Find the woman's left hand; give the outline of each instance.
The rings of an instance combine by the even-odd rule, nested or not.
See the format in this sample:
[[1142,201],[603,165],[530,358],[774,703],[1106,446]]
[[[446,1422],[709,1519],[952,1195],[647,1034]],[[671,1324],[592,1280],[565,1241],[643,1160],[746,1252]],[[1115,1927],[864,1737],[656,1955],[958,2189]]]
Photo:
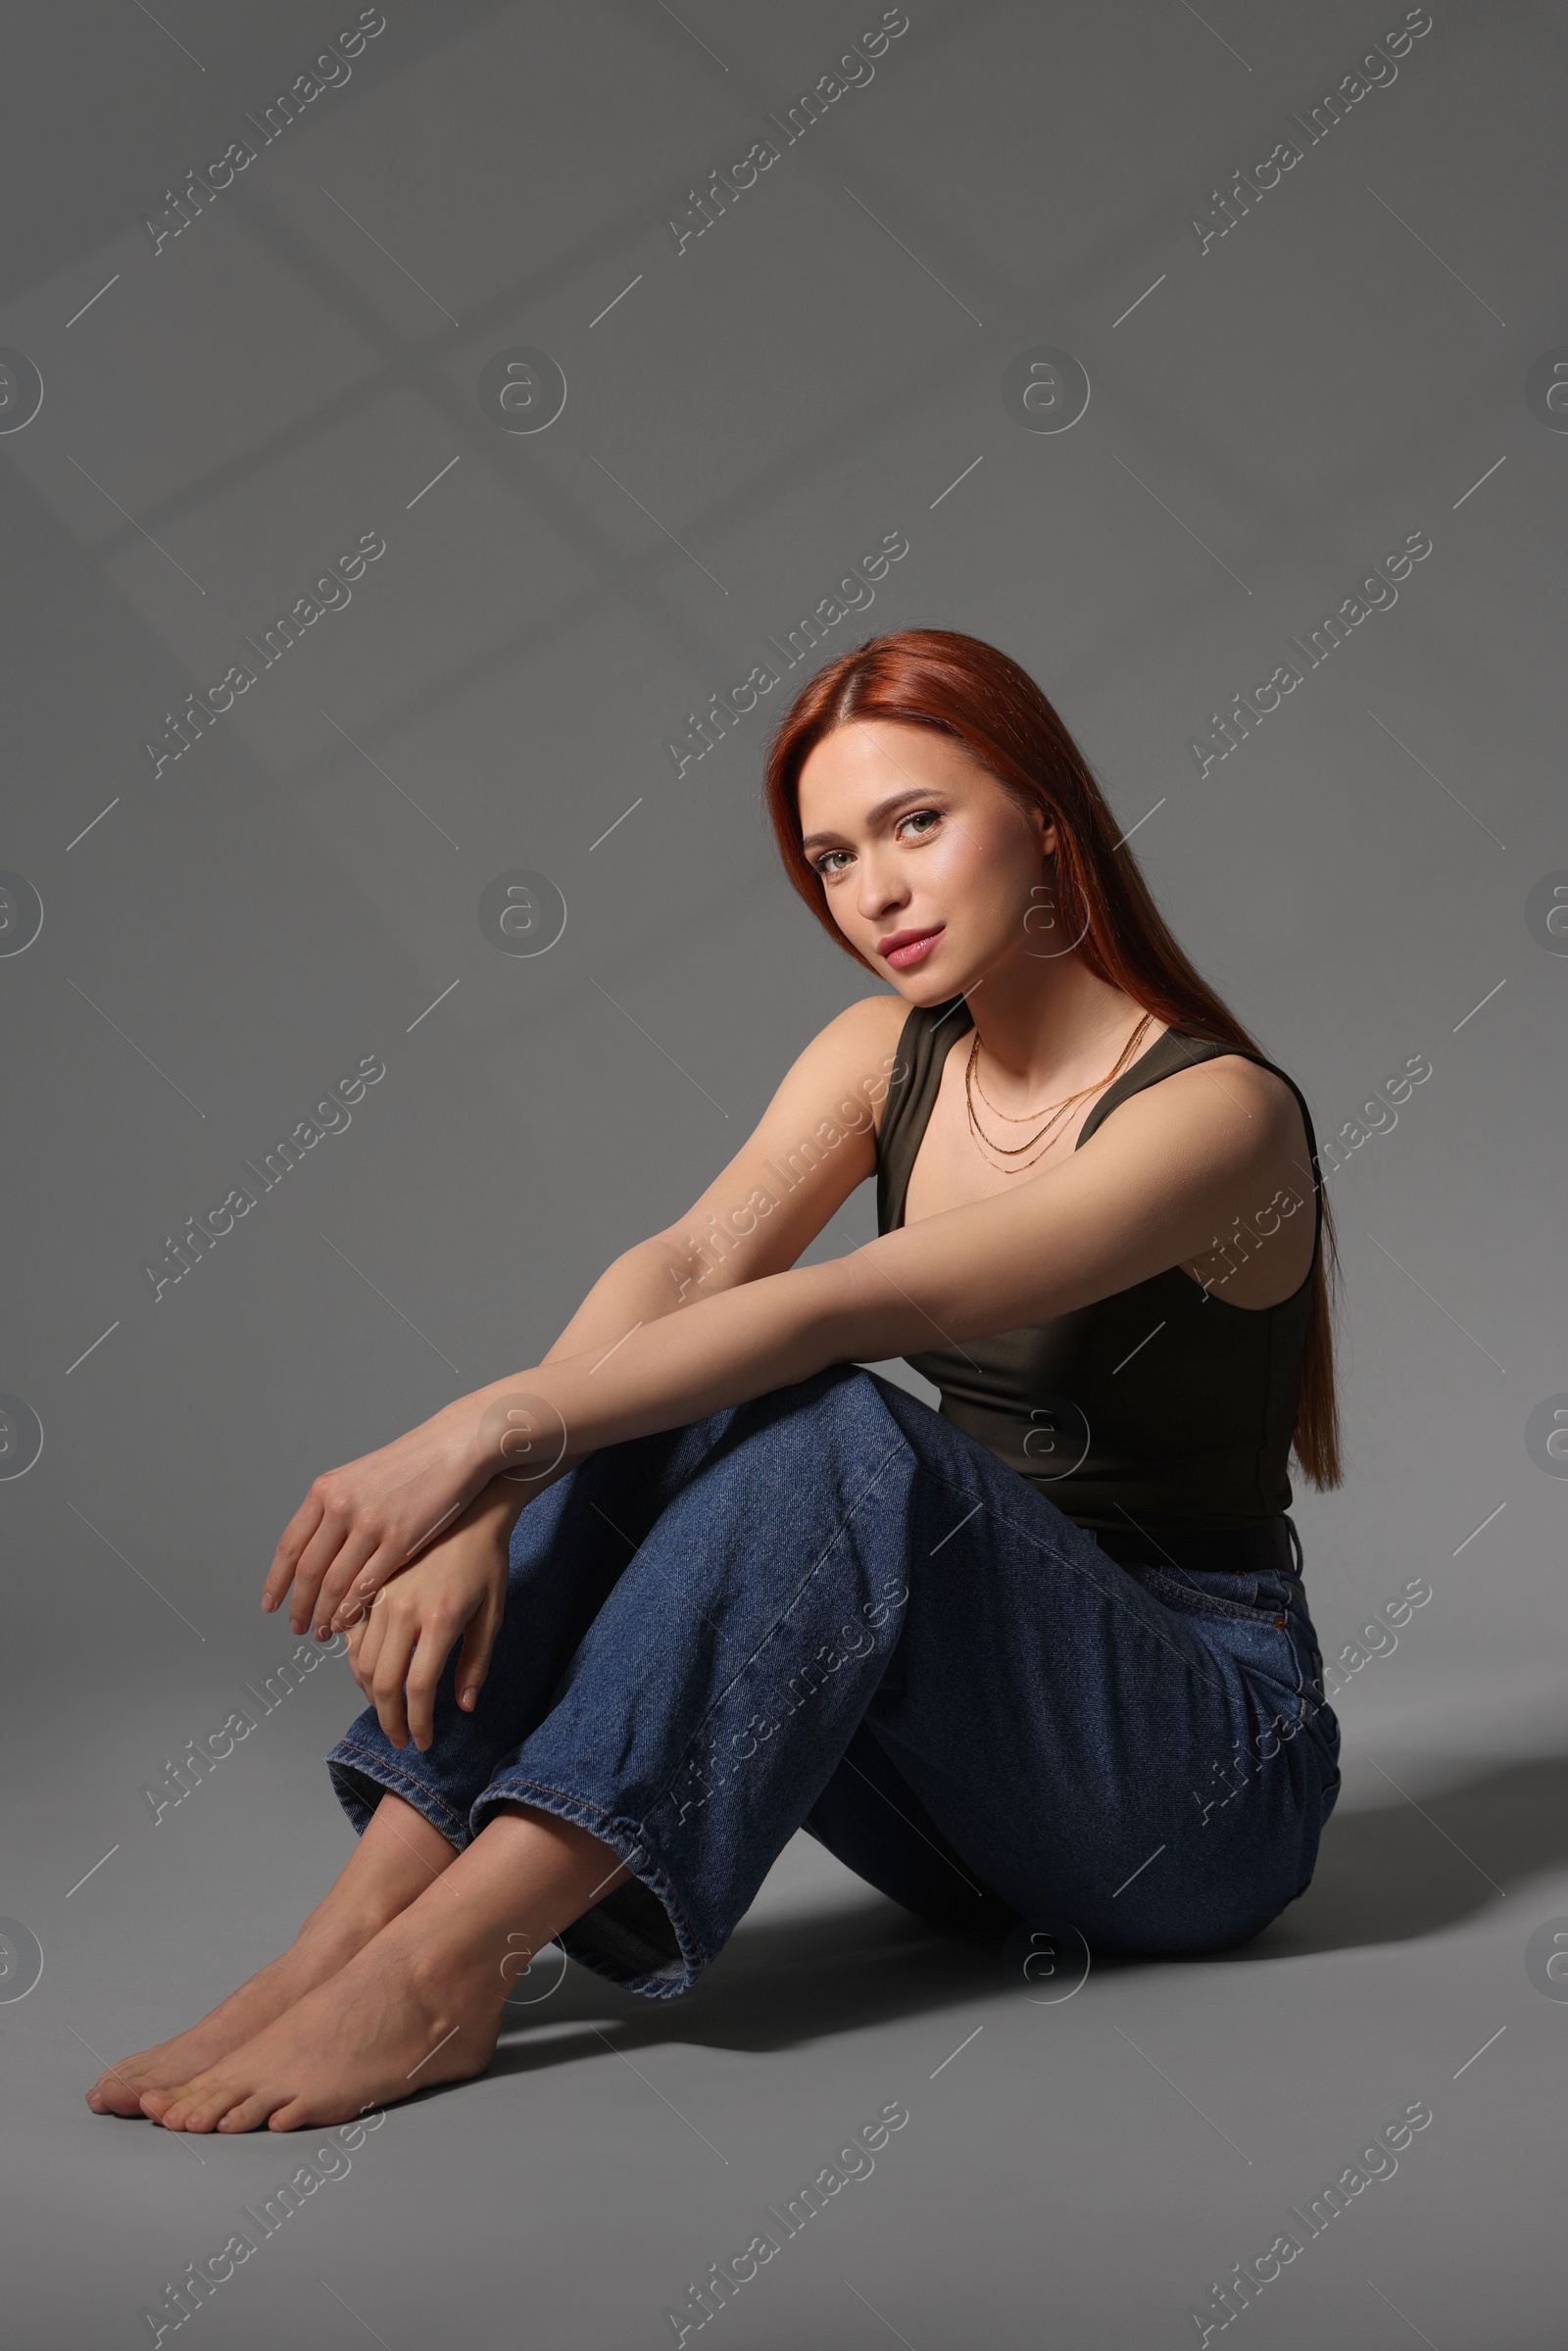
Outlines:
[[486,1457],[480,1436],[482,1399],[464,1396],[389,1445],[318,1477],[279,1540],[264,1589],[263,1608],[273,1609],[289,1596],[291,1629],[302,1634],[310,1624],[321,1638],[357,1579],[362,1592],[386,1583],[435,1532],[487,1485],[496,1472],[496,1462]]
[[502,1485],[484,1493],[410,1566],[391,1579],[348,1631],[348,1651],[355,1680],[373,1703],[382,1729],[395,1747],[404,1747],[411,1737],[421,1753],[432,1743],[434,1695],[455,1643],[464,1636],[455,1673],[459,1706],[471,1712],[484,1680],[504,1611],[509,1571],[511,1532],[519,1511],[518,1490]]

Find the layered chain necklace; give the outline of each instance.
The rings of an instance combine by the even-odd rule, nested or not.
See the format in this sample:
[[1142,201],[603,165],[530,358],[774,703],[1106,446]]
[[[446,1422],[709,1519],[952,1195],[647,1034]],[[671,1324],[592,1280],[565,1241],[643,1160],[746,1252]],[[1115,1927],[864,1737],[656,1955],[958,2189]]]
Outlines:
[[[979,1032],[975,1035],[965,1069],[965,1087],[969,1128],[979,1150],[1000,1155],[988,1162],[1004,1174],[1013,1175],[1028,1171],[1052,1146],[1063,1117],[1078,1103],[1111,1082],[1123,1071],[1153,1015],[1146,1012],[1135,1028],[1111,1070],[1102,1078],[1056,1102],[1018,1117],[1003,1112],[986,1097],[978,1079]],[[1016,1147],[1005,1147],[984,1133],[976,1114],[974,1097],[977,1090],[989,1109],[1008,1124],[1026,1124],[1043,1116],[1046,1122]],[[1033,1154],[1017,1166],[999,1165],[999,1160],[1017,1159],[1027,1152]]]

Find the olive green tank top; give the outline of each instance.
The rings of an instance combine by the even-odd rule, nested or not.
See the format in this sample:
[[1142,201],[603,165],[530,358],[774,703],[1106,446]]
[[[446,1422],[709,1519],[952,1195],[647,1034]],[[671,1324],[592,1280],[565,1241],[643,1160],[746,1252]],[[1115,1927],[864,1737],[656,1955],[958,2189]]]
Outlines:
[[[1295,1428],[1311,1282],[1321,1239],[1321,1178],[1308,1105],[1292,1078],[1260,1055],[1191,1032],[1168,1029],[1106,1090],[1085,1120],[1076,1149],[1128,1098],[1192,1063],[1238,1052],[1284,1079],[1300,1106],[1313,1173],[1314,1259],[1302,1284],[1284,1302],[1254,1311],[1235,1306],[1177,1267],[1051,1320],[904,1358],[941,1391],[941,1412],[1036,1486],[1082,1528],[1125,1534],[1130,1526],[1172,1535],[1258,1528],[1289,1510],[1293,1496],[1286,1463]],[[903,1030],[878,1143],[877,1229],[884,1234],[902,1224],[907,1184],[954,1039],[973,1025],[962,997],[912,1010]],[[1304,1206],[1305,1182],[1250,1220],[1260,1234]]]

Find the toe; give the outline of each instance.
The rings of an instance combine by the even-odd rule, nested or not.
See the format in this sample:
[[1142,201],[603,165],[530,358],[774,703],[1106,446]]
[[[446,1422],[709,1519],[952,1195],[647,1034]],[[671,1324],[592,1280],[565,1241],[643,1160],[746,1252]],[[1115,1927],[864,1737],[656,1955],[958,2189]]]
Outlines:
[[202,2101],[200,2084],[185,2083],[175,2086],[144,2093],[141,2101],[144,2112],[166,2128],[176,2130],[184,2128],[189,2115]]
[[203,2077],[188,2085],[172,2107],[166,2111],[162,2119],[166,2128],[197,2132],[209,2131],[215,2128],[219,2119],[245,2094],[241,2086],[215,2080],[211,2077]]
[[200,2133],[213,2131],[225,2108],[215,2100],[198,2103],[180,2112],[176,2118],[166,2116],[166,2127],[175,2128],[187,2132]]
[[259,2128],[268,2118],[270,2099],[257,2092],[231,2105],[219,2121],[218,2129],[225,2133],[247,2131]]
[[106,2071],[87,2094],[87,2102],[94,2113],[135,2116],[140,2113],[140,2087],[122,2075]]

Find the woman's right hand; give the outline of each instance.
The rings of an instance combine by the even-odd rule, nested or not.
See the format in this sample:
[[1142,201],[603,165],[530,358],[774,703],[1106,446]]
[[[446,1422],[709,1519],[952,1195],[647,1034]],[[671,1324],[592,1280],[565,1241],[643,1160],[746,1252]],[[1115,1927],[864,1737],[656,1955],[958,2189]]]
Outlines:
[[504,1614],[510,1560],[510,1538],[521,1505],[517,1490],[500,1482],[486,1489],[417,1559],[383,1586],[348,1630],[348,1651],[354,1679],[374,1704],[382,1730],[397,1748],[412,1740],[422,1753],[432,1743],[434,1696],[455,1643],[463,1637],[454,1676],[460,1707],[471,1712],[488,1670],[491,1653]]

